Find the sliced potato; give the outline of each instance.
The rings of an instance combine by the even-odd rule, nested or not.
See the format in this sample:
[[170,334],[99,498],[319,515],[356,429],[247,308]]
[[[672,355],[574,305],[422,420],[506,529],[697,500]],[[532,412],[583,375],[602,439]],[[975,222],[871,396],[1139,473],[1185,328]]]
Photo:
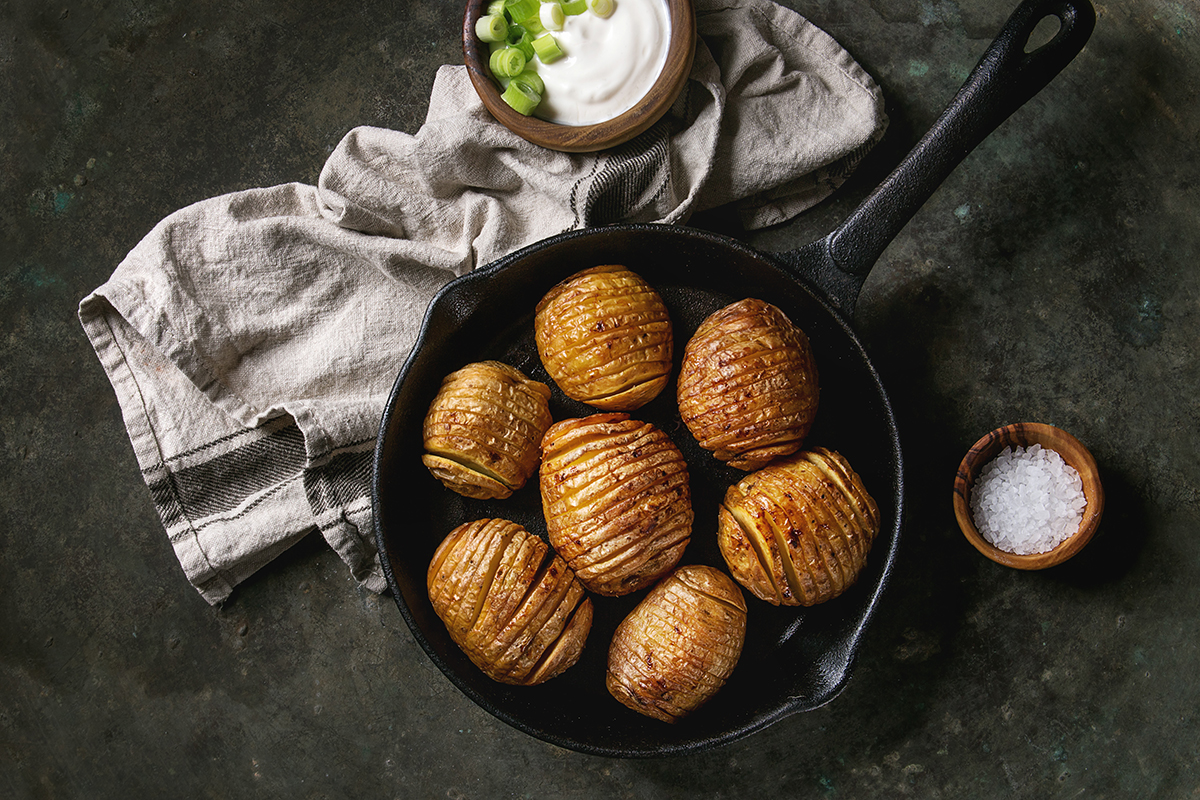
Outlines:
[[543,440],[539,482],[549,541],[590,591],[609,596],[625,595],[653,583],[678,563],[690,539],[693,520],[688,470],[681,452],[659,428],[620,412],[561,421],[551,426]]
[[705,319],[685,347],[677,391],[681,418],[701,446],[729,465],[748,471],[761,467],[776,457],[798,451],[812,426],[819,400],[817,367],[807,337],[779,308],[751,297],[722,308]]
[[427,574],[428,594],[436,614],[445,623],[452,639],[483,672],[496,681],[518,685],[534,685],[554,677],[578,661],[592,624],[593,606],[582,586],[564,562],[543,541],[512,522],[499,519],[483,519],[463,524],[450,533],[435,552]]
[[759,598],[775,605],[810,606],[836,598],[857,580],[881,525],[878,507],[844,457],[826,448],[813,448],[776,461],[746,477],[728,489],[718,513],[718,546],[735,579]]
[[540,357],[548,373],[567,396],[602,410],[625,411],[636,409],[653,399],[667,386],[672,365],[673,339],[671,319],[658,293],[639,276],[621,265],[602,265],[577,273],[550,290],[536,306],[535,337]]
[[668,722],[675,722],[707,702],[726,682],[740,658],[745,636],[747,607],[741,591],[725,573],[706,565],[689,565],[680,568],[656,586],[619,625],[610,644],[606,681],[609,692],[620,702],[639,713]]
[[448,488],[467,497],[503,499],[522,487],[537,469],[541,439],[552,420],[549,408],[550,388],[544,384],[529,378],[512,366],[496,361],[470,363],[445,378],[424,419],[423,431],[425,452],[421,461]]

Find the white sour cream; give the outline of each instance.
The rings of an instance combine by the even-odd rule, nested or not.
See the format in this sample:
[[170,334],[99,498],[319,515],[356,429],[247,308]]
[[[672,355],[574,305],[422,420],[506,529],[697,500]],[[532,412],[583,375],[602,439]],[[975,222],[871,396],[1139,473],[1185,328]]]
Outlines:
[[651,88],[665,64],[669,41],[669,20],[665,0],[614,0],[614,12],[607,18],[601,18],[590,11],[567,17],[563,29],[553,33],[565,55],[550,64],[537,63],[537,71],[547,87],[542,100],[534,112],[537,117],[559,124],[575,126],[594,124],[611,119],[633,107]]

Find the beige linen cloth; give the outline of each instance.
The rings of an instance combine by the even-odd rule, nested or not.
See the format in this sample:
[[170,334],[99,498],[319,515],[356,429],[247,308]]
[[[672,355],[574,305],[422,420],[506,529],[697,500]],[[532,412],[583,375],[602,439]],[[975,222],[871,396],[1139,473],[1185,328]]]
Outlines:
[[416,135],[367,127],[351,129],[324,166],[317,186],[291,184],[233,193],[188,206],[164,219],[131,251],[108,281],[80,303],[79,318],[115,390],[138,463],[185,576],[209,603],[220,603],[242,581],[309,532],[317,528],[364,589],[379,593],[386,588],[374,540],[370,500],[371,457],[386,397],[418,331],[427,303],[442,284],[515,249],[566,230],[620,221],[683,223],[695,212],[724,205],[750,229],[782,222],[830,195],[883,133],[887,120],[878,86],[831,37],[791,11],[765,0],[697,0],[699,42],[690,81],[665,119],[629,144],[600,154],[563,154],[532,146],[495,122],[483,108],[461,66],[442,67],[435,78],[426,120]]

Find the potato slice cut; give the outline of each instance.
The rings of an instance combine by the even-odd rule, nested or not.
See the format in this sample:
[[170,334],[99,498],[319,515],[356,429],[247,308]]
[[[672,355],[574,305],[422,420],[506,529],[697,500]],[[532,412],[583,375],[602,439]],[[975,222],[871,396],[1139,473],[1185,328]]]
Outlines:
[[617,627],[609,649],[606,685],[613,697],[638,713],[667,722],[675,722],[701,707],[727,682],[740,657],[745,637],[747,606],[739,588],[725,573],[707,565],[688,565],[680,568],[659,583]]
[[423,426],[424,448],[423,463],[443,485],[464,496],[480,499],[504,499],[523,486],[537,469],[541,437],[553,421],[549,408],[550,388],[544,384],[529,378],[512,366],[496,361],[470,363],[445,378],[426,415]]
[[540,483],[542,502],[550,542],[589,590],[607,596],[624,595],[650,585],[677,565],[690,539],[693,520],[688,470],[682,454],[661,429],[620,412],[561,421],[550,427],[543,441]]
[[432,560],[427,575],[428,594],[435,612],[447,627],[451,637],[474,664],[495,681],[517,685],[533,685],[553,678],[577,662],[591,627],[593,607],[582,586],[565,563],[543,541],[515,523],[500,519],[481,519],[458,526],[442,541]]
[[776,461],[749,475],[728,489],[718,513],[718,545],[734,578],[756,596],[774,605],[811,606],[838,597],[857,580],[880,528],[880,510],[844,457],[827,448],[813,448]]
[[777,457],[798,451],[811,428],[818,406],[819,393],[817,368],[807,336],[778,307],[750,297],[721,309],[706,318],[686,345],[677,387],[677,398],[682,419],[699,444],[730,465],[750,472]]
[[548,291],[535,309],[535,337],[539,354],[548,373],[568,397],[607,411],[631,411],[654,399],[667,385],[672,367],[673,337],[670,316],[659,294],[637,274],[620,265],[602,265],[577,273]]

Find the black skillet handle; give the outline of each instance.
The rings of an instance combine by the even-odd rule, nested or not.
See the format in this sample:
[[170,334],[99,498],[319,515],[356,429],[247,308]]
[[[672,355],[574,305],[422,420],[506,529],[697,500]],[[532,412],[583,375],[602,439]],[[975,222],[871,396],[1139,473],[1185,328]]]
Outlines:
[[[1039,92],[1082,50],[1095,25],[1095,11],[1088,0],[1025,0],[1014,12],[946,110],[901,163],[869,197],[827,239],[829,255],[839,270],[858,279],[859,287],[882,252],[965,156],[1017,109]],[[1025,49],[1037,24],[1051,15],[1058,18],[1061,27],[1050,41],[1028,54]]]

